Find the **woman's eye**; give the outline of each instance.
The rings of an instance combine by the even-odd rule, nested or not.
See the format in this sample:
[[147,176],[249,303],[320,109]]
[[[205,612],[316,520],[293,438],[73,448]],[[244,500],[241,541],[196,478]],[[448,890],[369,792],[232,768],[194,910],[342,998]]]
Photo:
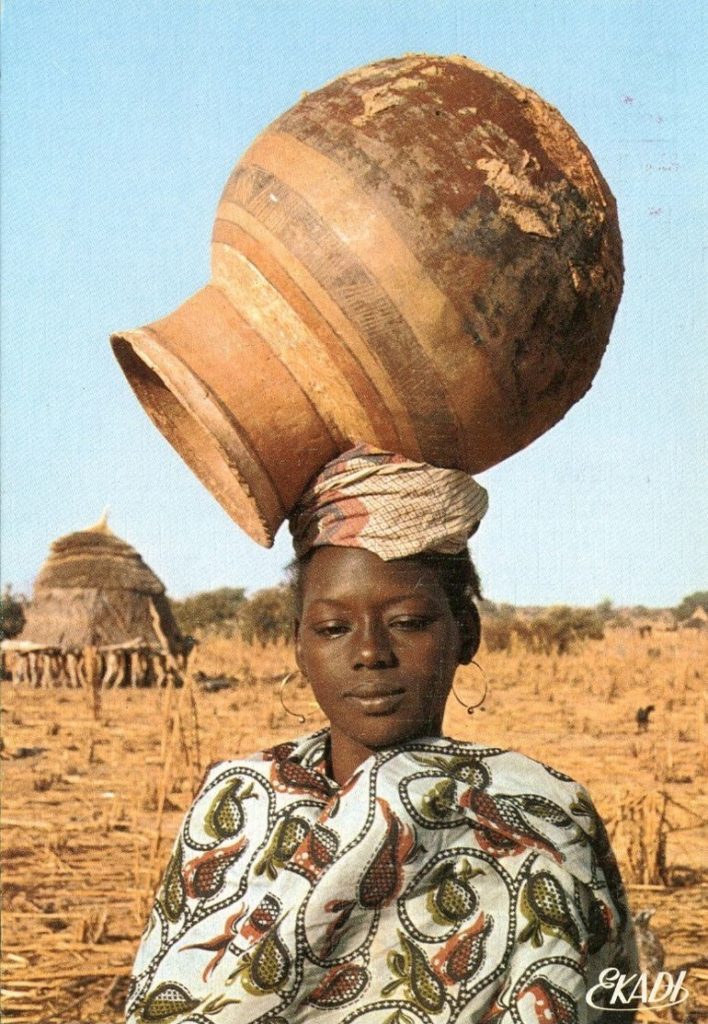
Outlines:
[[398,618],[391,623],[392,628],[408,632],[415,632],[424,630],[429,626],[432,620],[430,618],[421,616],[408,616],[403,618]]
[[345,623],[325,623],[314,626],[314,630],[317,635],[325,637],[337,637],[343,635],[347,632],[348,628]]

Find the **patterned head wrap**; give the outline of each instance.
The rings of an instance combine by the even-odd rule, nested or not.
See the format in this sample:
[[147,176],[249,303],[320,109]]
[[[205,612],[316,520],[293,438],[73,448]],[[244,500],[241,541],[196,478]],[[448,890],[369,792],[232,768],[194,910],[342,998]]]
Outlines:
[[308,487],[289,519],[296,556],[301,557],[317,546],[329,545],[364,548],[387,560],[428,552],[455,554],[465,549],[468,539],[476,530],[488,507],[487,491],[462,471],[439,468],[361,443],[328,463]]

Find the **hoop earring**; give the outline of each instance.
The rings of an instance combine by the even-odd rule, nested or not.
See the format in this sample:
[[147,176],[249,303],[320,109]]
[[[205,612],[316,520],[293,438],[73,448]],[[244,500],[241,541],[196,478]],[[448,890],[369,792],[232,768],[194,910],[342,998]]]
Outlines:
[[481,698],[474,704],[468,705],[461,699],[452,685],[451,691],[458,703],[465,708],[468,715],[473,715],[476,710],[485,711],[483,705],[486,699],[488,691],[488,686],[485,673],[479,664],[474,660],[469,663],[473,665],[482,673],[484,681],[484,688]]
[[294,676],[298,674],[296,670],[285,675],[279,686],[279,697],[282,708],[287,714],[298,719],[301,724],[305,724],[307,718],[300,713],[290,710],[285,703],[283,697],[283,693],[286,686]]

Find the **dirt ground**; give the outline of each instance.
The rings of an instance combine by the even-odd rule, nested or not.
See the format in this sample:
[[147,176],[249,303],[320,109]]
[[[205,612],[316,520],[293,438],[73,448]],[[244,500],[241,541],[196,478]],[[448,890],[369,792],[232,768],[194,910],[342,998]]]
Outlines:
[[[237,680],[232,688],[209,694],[196,686],[177,691],[134,690],[104,692],[97,718],[84,690],[27,691],[4,683],[1,712],[3,743],[3,944],[1,992],[4,1021],[48,1024],[86,1021],[101,1024],[119,1023],[132,958],[170,843],[205,765],[214,760],[233,757],[318,727],[323,721],[297,682],[287,689],[290,706],[309,717],[304,728],[284,712],[278,699],[278,682],[294,662],[289,648],[249,649],[238,641],[213,638],[199,646],[192,667],[211,675],[227,674]],[[627,882],[633,910],[654,908],[651,924],[664,946],[668,970],[688,967],[689,1001],[669,1011],[640,1011],[643,1022],[708,1019],[708,892],[706,814],[706,675],[708,632],[689,630],[640,637],[631,630],[608,630],[606,638],[564,657],[511,653],[479,654],[488,689],[485,711],[471,717],[451,702],[445,728],[448,735],[514,748],[566,771],[588,787],[611,832]],[[459,672],[455,687],[464,701],[475,702],[485,683],[473,666]],[[656,708],[648,731],[637,733],[635,710],[652,703]]]

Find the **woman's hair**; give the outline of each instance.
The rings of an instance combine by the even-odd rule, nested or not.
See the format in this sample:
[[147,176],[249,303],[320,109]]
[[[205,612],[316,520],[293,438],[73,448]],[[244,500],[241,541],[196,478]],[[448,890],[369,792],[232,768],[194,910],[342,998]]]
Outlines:
[[464,550],[456,554],[449,555],[432,552],[426,552],[401,559],[401,561],[410,562],[429,568],[436,576],[448,599],[453,616],[459,621],[467,614],[471,607],[476,610],[475,600],[482,598],[480,578],[471,558],[469,551],[466,547]]
[[[459,622],[464,622],[470,614],[479,624],[479,618],[475,600],[482,597],[479,575],[471,559],[470,551],[466,548],[455,554],[442,554],[434,552],[426,552],[401,558],[400,561],[413,563],[430,569],[436,576],[448,599],[453,616]],[[316,548],[313,548],[304,556],[291,562],[287,568],[287,575],[293,591],[295,612],[299,615],[302,608],[305,569]]]
[[474,658],[481,642],[481,621],[476,601],[482,598],[480,578],[466,546],[460,553],[450,555],[428,552],[410,556],[402,560],[428,567],[436,576],[447,597],[453,617],[457,621],[463,640],[463,664]]

